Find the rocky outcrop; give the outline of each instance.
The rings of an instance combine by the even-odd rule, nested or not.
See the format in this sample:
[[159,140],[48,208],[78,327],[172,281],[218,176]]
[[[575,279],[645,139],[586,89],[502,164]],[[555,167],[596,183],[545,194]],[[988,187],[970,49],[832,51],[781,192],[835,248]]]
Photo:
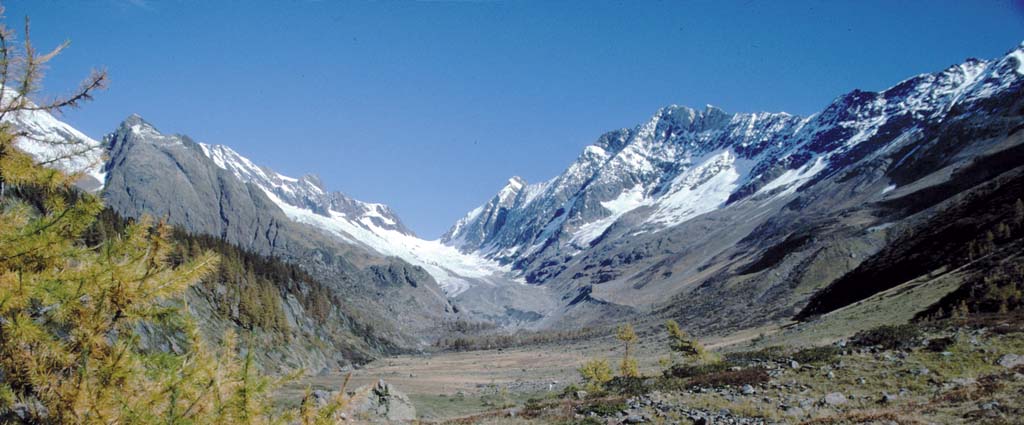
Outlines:
[[334,415],[334,419],[340,422],[371,423],[410,423],[417,419],[416,410],[409,397],[380,378],[377,383],[360,387],[348,394],[339,396],[338,391],[330,391],[318,390],[311,392],[303,402],[310,402],[314,407],[322,408],[338,402],[341,407]]
[[410,422],[416,420],[416,410],[412,403],[406,395],[381,379],[374,385],[361,387],[355,390],[353,394],[348,400],[348,405],[345,410],[350,418],[375,422],[386,422],[391,423]]

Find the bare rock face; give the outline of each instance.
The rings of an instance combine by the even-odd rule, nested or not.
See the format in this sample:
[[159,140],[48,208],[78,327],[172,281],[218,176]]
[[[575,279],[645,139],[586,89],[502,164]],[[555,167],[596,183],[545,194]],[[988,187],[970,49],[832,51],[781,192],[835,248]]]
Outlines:
[[416,417],[416,409],[406,395],[381,379],[375,385],[359,387],[349,401],[345,413],[347,417],[359,421],[366,421],[378,423],[401,423],[414,421]]

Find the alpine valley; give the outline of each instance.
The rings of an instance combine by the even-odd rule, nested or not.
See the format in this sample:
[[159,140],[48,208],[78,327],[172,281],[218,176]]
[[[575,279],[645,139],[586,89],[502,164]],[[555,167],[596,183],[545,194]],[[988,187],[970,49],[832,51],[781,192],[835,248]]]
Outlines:
[[[879,92],[852,90],[809,117],[779,113],[730,113],[710,105],[699,109],[674,105],[659,109],[647,121],[603,134],[559,175],[533,184],[516,177],[437,240],[420,239],[387,205],[359,201],[323,184],[316,175],[286,176],[254,163],[230,146],[199,142],[133,115],[97,141],[40,110],[5,116],[14,126],[36,135],[77,138],[103,151],[88,161],[54,163],[66,169],[84,172],[80,187],[101,194],[114,222],[151,215],[177,226],[184,238],[213,238],[226,250],[292,271],[289,279],[273,280],[272,304],[285,318],[275,327],[244,322],[240,299],[226,282],[206,282],[189,290],[189,307],[211,339],[229,328],[252,330],[261,367],[278,370],[334,371],[388,355],[429,350],[445,338],[600,328],[631,320],[644,330],[672,317],[700,338],[774,326],[812,327],[869,299],[886,312],[885,321],[897,323],[943,306],[940,301],[1000,263],[1022,261],[1020,231],[995,238],[982,253],[974,242],[980,233],[1005,221],[1024,191],[1024,45],[990,60],[970,59],[937,72],[916,75]],[[174,346],[178,337],[153,328],[145,332],[153,346]],[[26,139],[20,147],[41,160],[61,155]],[[867,321],[843,328],[849,334],[880,323]]]

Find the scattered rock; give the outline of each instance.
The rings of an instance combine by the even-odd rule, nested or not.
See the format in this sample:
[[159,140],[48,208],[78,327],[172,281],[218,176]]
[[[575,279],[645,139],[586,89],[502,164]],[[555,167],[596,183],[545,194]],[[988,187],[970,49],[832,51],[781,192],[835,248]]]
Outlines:
[[880,403],[885,404],[890,404],[894,403],[897,399],[897,397],[898,396],[887,393],[883,393],[883,395],[880,401]]
[[845,395],[838,392],[827,394],[823,399],[823,404],[830,406],[836,406],[846,404],[848,401]]
[[756,391],[751,385],[747,384],[742,387],[741,391],[743,395],[752,395],[756,393]]
[[626,418],[623,422],[623,423],[634,424],[641,423],[645,422],[642,416],[638,415],[630,415],[626,417]]
[[795,369],[799,369],[800,367],[800,363],[795,360],[791,360],[790,363],[790,368]]
[[1024,365],[1024,355],[1014,354],[1007,354],[1000,357],[997,362],[999,365],[1008,368],[1013,368]]
[[588,395],[588,393],[589,392],[580,390],[581,391],[575,391],[574,396],[577,400],[581,400],[585,399]]
[[801,417],[805,415],[805,410],[799,407],[793,406],[794,407],[790,407],[784,411],[785,416],[796,417]]
[[955,386],[967,386],[975,384],[977,382],[976,379],[970,378],[956,378],[951,381],[951,383]]

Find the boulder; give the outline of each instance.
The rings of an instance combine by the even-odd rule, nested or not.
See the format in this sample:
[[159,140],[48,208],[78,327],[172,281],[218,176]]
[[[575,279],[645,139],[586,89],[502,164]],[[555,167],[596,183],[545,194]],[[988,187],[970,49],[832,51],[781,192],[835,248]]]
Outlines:
[[805,415],[805,410],[797,406],[793,406],[788,408],[784,411],[784,415],[791,417],[797,418],[801,417]]
[[847,399],[844,394],[837,392],[826,394],[823,400],[823,404],[830,406],[836,406],[846,404],[848,400]]
[[997,362],[999,365],[1008,368],[1013,368],[1024,365],[1024,355],[1014,354],[1007,354],[1000,357]]
[[349,400],[348,404],[344,410],[349,417],[370,422],[410,422],[416,420],[416,412],[414,406],[406,395],[381,379],[374,385],[361,387],[356,390]]

